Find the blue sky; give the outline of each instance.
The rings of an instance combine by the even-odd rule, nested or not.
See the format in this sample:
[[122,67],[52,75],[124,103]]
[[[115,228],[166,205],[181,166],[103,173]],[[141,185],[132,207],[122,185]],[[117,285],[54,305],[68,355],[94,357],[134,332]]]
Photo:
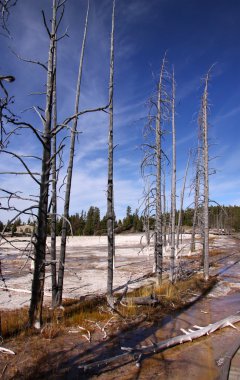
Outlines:
[[[163,54],[166,50],[170,70],[174,64],[177,87],[177,173],[179,194],[189,149],[196,146],[197,132],[197,117],[202,89],[202,78],[212,64],[216,62],[210,86],[210,146],[211,165],[217,172],[210,179],[210,198],[222,204],[240,204],[240,162],[239,158],[240,138],[239,126],[240,116],[240,52],[239,45],[240,25],[239,21],[240,3],[235,0],[181,0],[116,0],[115,74],[114,113],[114,141],[116,145],[114,170],[115,180],[115,203],[117,218],[123,218],[127,205],[136,210],[142,195],[143,185],[140,173],[142,134],[148,111],[146,102],[154,90]],[[15,99],[15,110],[24,120],[32,122],[37,128],[42,129],[40,121],[33,111],[23,111],[34,105],[44,106],[44,96],[30,96],[31,93],[44,91],[45,73],[41,68],[19,61],[9,48],[26,58],[46,61],[48,52],[48,38],[42,24],[41,9],[45,10],[49,20],[51,8],[49,0],[19,0],[17,6],[13,8],[9,21],[12,39],[0,37],[1,60],[0,73],[13,74],[17,80],[8,87]],[[94,205],[100,207],[102,217],[106,210],[107,154],[108,119],[107,114],[99,113],[82,117],[79,123],[80,134],[76,150],[70,213],[75,213]],[[105,105],[108,98],[109,60],[112,2],[108,0],[91,0],[89,25],[84,66],[80,109]],[[68,27],[69,38],[60,41],[58,53],[58,117],[60,121],[73,113],[77,72],[87,0],[68,0],[61,31]],[[9,148],[18,152],[41,155],[40,146],[30,132],[13,138]],[[39,194],[35,185],[28,177],[2,176],[1,187],[22,191],[27,194]],[[19,168],[17,161],[1,154],[0,170]],[[171,142],[170,125],[166,125],[167,131],[163,147],[169,155]],[[0,220],[6,220],[9,216],[0,211]],[[39,164],[32,160],[31,165],[37,172]],[[189,172],[189,184],[193,176],[192,167]],[[185,200],[185,207],[192,202],[190,198]],[[169,193],[170,176],[166,187]],[[61,200],[58,208],[60,214],[62,206]],[[63,156],[67,161],[67,149]]]

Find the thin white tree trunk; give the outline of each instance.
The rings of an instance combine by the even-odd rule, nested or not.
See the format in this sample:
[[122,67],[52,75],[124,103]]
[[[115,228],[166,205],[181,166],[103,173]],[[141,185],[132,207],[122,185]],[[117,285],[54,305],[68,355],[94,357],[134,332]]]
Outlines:
[[192,226],[191,243],[190,248],[191,252],[194,252],[195,250],[195,239],[197,223],[198,212],[199,202],[200,182],[200,146],[198,146],[198,150],[196,168],[195,184],[194,195],[194,212]]
[[166,250],[167,242],[167,223],[166,206],[166,173],[165,168],[164,166],[163,175],[163,245],[165,248]]
[[148,253],[149,252],[150,244],[150,186],[149,181],[148,179],[147,192],[147,208],[146,212],[145,227],[145,232],[148,249]]
[[114,73],[114,38],[115,16],[115,0],[113,1],[112,20],[111,42],[110,61],[110,69],[109,92],[109,124],[108,147],[108,174],[107,197],[107,224],[108,246],[108,262],[107,285],[107,294],[110,299],[112,298],[113,288],[113,264],[115,252],[114,251],[114,216],[113,189],[113,111]]
[[163,78],[165,66],[166,57],[164,56],[162,64],[160,71],[158,87],[157,100],[156,130],[156,205],[155,228],[155,254],[156,270],[157,284],[160,285],[162,281],[162,264],[163,260],[162,255],[163,248],[162,231],[162,214],[161,189],[162,177],[161,173],[162,159],[161,142],[162,134],[161,123],[162,115],[161,110]]
[[175,277],[174,269],[175,265],[175,235],[176,213],[176,139],[175,116],[175,80],[174,71],[173,69],[172,78],[172,167],[171,190],[171,248],[170,271],[170,281],[174,283]]
[[[69,212],[70,198],[72,178],[74,158],[75,144],[75,140],[77,131],[78,117],[76,116],[73,121],[73,125],[71,129],[70,151],[69,156],[68,168],[67,173],[66,188],[64,206],[64,216],[62,226],[62,231],[60,253],[59,267],[58,276],[57,293],[55,303],[57,305],[61,305],[62,301],[63,286],[64,274],[64,270],[66,251],[67,227],[68,226],[67,221],[69,216]],[[78,75],[76,92],[75,105],[75,115],[77,115],[79,111],[79,104],[81,85],[83,66],[85,48],[87,33],[88,26],[89,4],[89,0],[88,2],[87,11],[86,15],[84,32],[81,51],[80,58]]]
[[177,244],[176,242],[177,250],[179,247],[179,242],[180,230],[182,222],[182,214],[184,198],[186,182],[188,171],[190,159],[190,152],[188,158],[188,159],[186,167],[185,172],[183,183],[182,191],[181,192],[180,203],[180,207],[178,220],[177,233]]
[[203,209],[204,231],[204,279],[207,281],[209,278],[209,209],[208,211],[209,203],[209,164],[208,141],[208,85],[210,69],[206,76],[205,81],[205,85],[202,102],[203,132],[203,146],[204,180],[204,202]]

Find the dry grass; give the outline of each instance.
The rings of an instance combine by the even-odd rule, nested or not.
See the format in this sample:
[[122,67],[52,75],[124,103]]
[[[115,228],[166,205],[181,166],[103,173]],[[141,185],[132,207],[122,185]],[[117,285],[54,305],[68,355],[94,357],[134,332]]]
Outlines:
[[224,251],[220,249],[216,249],[218,248],[214,249],[211,249],[210,252],[209,251],[211,258],[212,256],[216,256],[220,255],[225,254],[225,251]]
[[141,307],[134,305],[133,300],[134,297],[145,297],[154,296],[158,298],[160,302],[160,306],[156,307],[156,315],[160,310],[161,314],[166,313],[171,310],[179,308],[184,306],[192,296],[200,295],[209,289],[216,283],[216,279],[211,279],[206,283],[199,275],[195,275],[189,279],[183,281],[179,281],[175,284],[169,283],[168,281],[164,282],[161,286],[151,285],[153,286],[143,287],[128,293],[127,297],[129,300],[126,305],[120,309],[121,312],[124,317],[137,317],[141,312],[148,317],[149,316],[153,317],[154,314],[152,306],[141,306]]
[[42,329],[41,331],[41,335],[46,339],[50,340],[55,338],[60,335],[61,331],[61,326],[53,322],[54,323],[46,323]]
[[[183,281],[179,281],[175,284],[166,282],[159,286],[154,286],[142,287],[127,294],[128,301],[126,306],[120,305],[118,309],[123,318],[135,319],[142,315],[148,316],[154,314],[152,306],[137,306],[132,302],[132,298],[137,297],[147,297],[151,295],[158,297],[160,301],[160,306],[161,312],[166,312],[170,309],[177,308],[183,306],[187,299],[194,292],[200,293],[212,286],[213,281],[206,282],[198,276],[195,276],[190,279]],[[89,321],[104,323],[110,319],[112,315],[107,307],[106,302],[104,298],[95,297],[88,300],[65,300],[62,309],[58,308],[54,310],[45,307],[43,313],[44,326],[41,332],[43,337],[47,339],[52,339],[60,334],[67,328],[78,325],[89,328]],[[28,318],[28,308],[24,308],[10,311],[2,311],[0,315],[0,335],[4,338],[12,337],[19,334],[32,335],[37,333],[27,328]],[[156,314],[158,311],[159,307],[156,307]]]
[[[61,333],[65,327],[79,325],[86,326],[86,320],[100,321],[104,321],[110,318],[110,313],[104,313],[101,307],[104,303],[104,300],[97,297],[91,300],[81,301],[68,299],[63,302],[63,308],[52,309],[45,307],[43,311],[43,316],[44,326],[41,331],[42,335],[48,339],[52,339]],[[20,309],[3,311],[0,312],[0,336],[3,338],[7,338],[15,336],[19,334],[31,335],[35,332],[28,328],[28,308],[26,307]]]
[[79,325],[86,326],[86,320],[99,321],[104,321],[110,318],[111,314],[105,309],[106,301],[102,298],[97,298],[97,297],[90,300],[80,301],[73,305],[66,307],[64,311],[63,322],[65,326]]
[[24,329],[26,329],[28,318],[28,308],[25,307],[20,309],[8,311],[1,311],[0,314],[0,334],[2,338],[10,337],[19,333]]
[[130,293],[128,293],[128,297],[144,297],[152,295],[161,296],[166,298],[167,300],[172,301],[177,297],[182,294],[189,291],[194,289],[199,291],[205,287],[207,283],[198,275],[194,275],[190,279],[179,281],[174,284],[167,282],[169,281],[163,282],[161,286],[154,285],[147,287],[143,287],[136,290]]

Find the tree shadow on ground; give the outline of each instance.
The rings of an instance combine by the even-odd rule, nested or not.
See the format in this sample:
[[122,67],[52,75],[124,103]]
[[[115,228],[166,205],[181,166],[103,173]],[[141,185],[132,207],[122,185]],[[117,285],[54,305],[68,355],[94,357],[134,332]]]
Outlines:
[[[176,329],[175,323],[177,318],[181,320],[181,315],[197,302],[204,298],[213,287],[207,289],[200,295],[196,297],[178,310],[172,311],[167,315],[153,322],[143,321],[142,319],[129,327],[127,326],[105,340],[99,341],[93,344],[81,343],[72,344],[71,348],[63,350],[61,349],[43,357],[38,365],[38,370],[34,369],[34,375],[34,379],[79,379],[83,380],[91,379],[93,375],[98,375],[110,372],[118,369],[124,365],[134,361],[134,357],[129,354],[123,355],[122,347],[134,347],[139,345],[148,339],[157,343],[157,331],[162,330],[167,323],[173,322],[168,332],[169,337],[173,336]],[[122,355],[113,362],[109,364],[101,363],[86,371],[79,367],[103,361],[119,355]],[[157,315],[159,308],[156,308],[152,311]],[[183,318],[182,322],[186,322]]]

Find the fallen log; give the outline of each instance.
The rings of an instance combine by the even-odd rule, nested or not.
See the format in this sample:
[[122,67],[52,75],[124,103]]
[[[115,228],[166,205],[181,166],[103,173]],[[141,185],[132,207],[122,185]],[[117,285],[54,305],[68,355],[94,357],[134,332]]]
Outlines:
[[121,347],[121,350],[125,352],[118,355],[107,359],[87,364],[87,363],[77,367],[86,371],[90,369],[107,365],[115,361],[120,360],[132,354],[133,359],[138,367],[143,355],[147,355],[156,353],[183,343],[192,341],[201,337],[212,333],[219,329],[230,327],[234,328],[239,331],[234,325],[234,323],[240,322],[240,312],[237,313],[212,324],[210,324],[204,327],[198,326],[196,325],[192,327],[196,330],[190,329],[186,330],[182,329],[183,334],[148,346],[134,347]]
[[193,326],[196,330],[189,329],[188,331],[182,329],[183,334],[149,346],[143,346],[139,348],[121,347],[122,350],[130,353],[139,354],[147,354],[154,353],[161,350],[165,349],[187,342],[192,341],[201,337],[212,333],[219,329],[225,328],[226,327],[230,327],[234,328],[238,330],[233,324],[240,321],[240,313],[230,316],[217,322],[210,324],[205,327],[197,326],[198,325]]
[[15,355],[15,351],[14,353],[12,350],[2,347],[0,347],[0,352],[5,353],[3,354],[8,354]]
[[144,297],[135,297],[123,298],[121,302],[121,303],[123,306],[127,306],[130,304],[146,306],[154,306],[160,303],[160,300],[152,295]]

